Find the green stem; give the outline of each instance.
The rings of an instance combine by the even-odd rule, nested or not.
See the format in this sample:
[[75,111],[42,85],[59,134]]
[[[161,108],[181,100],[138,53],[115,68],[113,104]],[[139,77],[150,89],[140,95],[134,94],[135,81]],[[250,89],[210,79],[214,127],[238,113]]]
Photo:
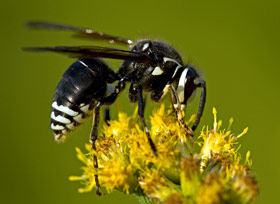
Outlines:
[[142,190],[143,189],[139,189],[137,194],[134,194],[138,200],[140,204],[151,204],[149,200],[144,194]]

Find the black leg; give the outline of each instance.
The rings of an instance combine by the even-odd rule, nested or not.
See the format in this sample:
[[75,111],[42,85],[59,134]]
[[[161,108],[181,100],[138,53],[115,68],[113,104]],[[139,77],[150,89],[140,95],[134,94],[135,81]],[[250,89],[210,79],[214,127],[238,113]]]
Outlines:
[[139,87],[138,92],[138,98],[139,96],[138,103],[138,114],[140,118],[143,125],[144,129],[145,132],[151,148],[155,156],[157,156],[157,152],[156,147],[152,140],[147,127],[145,122],[144,115],[144,103],[142,91],[142,87]]
[[[125,83],[122,81],[120,81],[115,87],[109,86],[109,88],[111,92],[108,96],[105,97],[100,99],[100,105],[102,105],[104,104],[108,106],[114,103],[116,99],[119,94],[125,87]],[[105,121],[107,125],[109,125],[108,121],[110,120],[110,111],[109,107],[105,107],[104,110],[104,121]]]
[[[109,126],[109,122],[107,121],[110,121],[110,110],[109,106],[104,106],[103,109],[103,117],[104,115],[103,119],[108,126]],[[116,87],[110,85],[109,87],[108,85],[108,93],[109,95],[115,92],[116,92]],[[114,97],[118,96],[116,95],[118,94],[114,94]],[[113,100],[112,97],[111,100]]]
[[197,114],[195,122],[192,127],[192,129],[194,132],[197,127],[200,121],[205,105],[206,99],[206,85],[205,81],[202,81],[201,83],[197,85],[197,86],[202,88],[201,93],[199,108]]
[[152,92],[151,95],[151,99],[156,102],[158,102],[162,97],[164,93],[163,90],[156,90]]
[[109,126],[108,120],[109,122],[110,120],[110,111],[109,107],[104,107],[104,119],[105,123]]
[[[99,115],[100,111],[100,104],[99,101],[93,111],[93,123],[90,138],[92,142],[92,149],[96,151],[95,141],[97,140],[98,134]],[[100,191],[100,185],[98,177],[98,164],[97,157],[94,153],[93,157],[94,167],[96,171],[96,174],[94,175],[96,184],[96,194],[98,195],[102,195],[102,193]]]
[[181,102],[180,104],[179,99],[175,89],[173,85],[170,85],[171,90],[172,102],[174,108],[177,116],[177,119],[181,125],[185,128],[190,136],[193,136],[193,130],[190,128],[185,124],[183,116],[181,110]]
[[131,83],[129,91],[129,95],[128,96],[130,101],[134,103],[135,102],[138,100],[138,94],[139,90],[138,89],[138,85],[134,83]]
[[100,103],[101,105],[105,104],[106,105],[110,105],[114,103],[116,99],[120,92],[124,90],[125,86],[125,82],[124,82],[120,80],[118,84],[117,85],[116,87],[115,85],[114,91],[109,95],[105,97],[100,99]]
[[[98,134],[98,127],[100,115],[100,106],[104,104],[109,105],[111,105],[116,99],[118,95],[125,87],[125,83],[121,80],[119,82],[112,93],[106,97],[100,99],[93,110],[93,123],[90,138],[92,142],[92,147],[95,151],[96,150],[95,141],[97,140]],[[100,191],[100,185],[98,177],[98,173],[97,173],[93,176],[95,177],[96,187],[96,191],[97,195],[102,195],[102,193]],[[93,155],[94,168],[96,169],[96,173],[98,170],[98,165],[97,156],[95,155]],[[108,118],[109,120],[108,116],[105,116],[105,122]],[[109,110],[108,108],[108,112],[109,114]]]

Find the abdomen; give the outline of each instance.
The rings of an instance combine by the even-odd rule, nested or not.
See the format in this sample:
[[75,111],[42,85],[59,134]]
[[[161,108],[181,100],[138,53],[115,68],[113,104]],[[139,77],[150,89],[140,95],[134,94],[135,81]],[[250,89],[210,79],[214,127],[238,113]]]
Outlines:
[[107,88],[106,77],[107,79],[107,74],[106,70],[109,68],[102,61],[95,59],[80,59],[75,62],[66,70],[56,88],[54,97],[52,102],[51,115],[51,122],[50,126],[53,132],[54,132],[55,140],[64,140],[68,134],[85,121],[91,114],[94,107],[95,101],[104,96]]

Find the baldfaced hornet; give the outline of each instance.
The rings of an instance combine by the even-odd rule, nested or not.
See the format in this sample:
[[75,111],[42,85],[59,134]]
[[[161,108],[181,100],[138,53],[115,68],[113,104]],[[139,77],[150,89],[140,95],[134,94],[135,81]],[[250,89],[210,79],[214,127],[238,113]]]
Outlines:
[[[175,49],[165,43],[151,40],[143,40],[135,42],[131,40],[120,37],[110,35],[90,29],[81,28],[45,22],[28,22],[27,28],[43,29],[64,30],[72,31],[76,37],[85,38],[96,40],[105,40],[111,43],[126,45],[132,48],[130,51],[112,48],[92,46],[66,46],[44,47],[34,47],[22,48],[26,51],[50,51],[64,54],[77,59],[65,72],[56,88],[52,104],[51,117],[51,128],[57,141],[65,139],[67,135],[83,122],[88,117],[93,113],[93,124],[90,136],[92,143],[92,149],[96,149],[95,144],[98,134],[99,113],[101,105],[111,105],[116,99],[119,94],[124,90],[126,82],[130,82],[129,97],[131,102],[138,102],[138,114],[142,123],[151,148],[154,154],[157,155],[156,147],[151,138],[144,117],[144,106],[143,91],[149,92],[152,100],[157,102],[165,96],[170,89],[173,106],[177,115],[178,121],[186,128],[189,135],[191,135],[198,125],[203,112],[206,98],[206,88],[205,81],[201,79],[194,67],[188,64],[184,64],[180,56]],[[202,88],[200,102],[195,122],[191,129],[185,124],[181,112],[191,99],[198,87]],[[107,58],[124,60],[117,72],[115,72],[99,58]],[[106,95],[107,85],[117,82],[112,93]],[[100,186],[97,173],[95,176],[96,186],[96,192],[100,195]],[[94,154],[94,167],[98,168],[97,158]]]

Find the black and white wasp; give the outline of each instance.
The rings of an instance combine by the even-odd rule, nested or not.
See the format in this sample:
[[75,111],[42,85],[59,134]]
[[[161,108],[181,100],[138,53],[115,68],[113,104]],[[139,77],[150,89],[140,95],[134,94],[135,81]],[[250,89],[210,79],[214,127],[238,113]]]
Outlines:
[[[101,105],[111,105],[125,88],[126,82],[130,82],[129,97],[131,102],[138,102],[138,114],[142,123],[151,148],[155,155],[157,154],[156,147],[151,138],[144,117],[144,108],[143,91],[150,93],[151,99],[157,102],[165,96],[170,89],[172,101],[179,123],[188,129],[189,136],[196,129],[202,115],[206,98],[206,85],[194,67],[188,64],[184,64],[180,56],[175,49],[165,43],[151,40],[142,40],[135,42],[131,40],[120,37],[110,35],[90,29],[81,28],[45,22],[30,22],[26,24],[28,28],[39,29],[67,30],[74,32],[74,36],[96,40],[105,40],[111,43],[126,45],[132,48],[130,51],[106,47],[88,46],[66,46],[44,47],[34,47],[22,48],[27,51],[48,51],[62,53],[77,59],[65,72],[56,88],[52,104],[51,117],[51,129],[53,130],[56,140],[62,140],[88,117],[93,114],[93,124],[90,137],[92,141],[92,148],[96,149],[95,144],[98,134],[99,113]],[[195,122],[191,128],[186,126],[181,112],[191,99],[198,87],[202,88],[200,102]],[[115,72],[99,58],[107,58],[124,60],[117,72]],[[112,93],[106,95],[108,85],[117,82]],[[98,175],[95,175],[96,187],[97,194],[100,194]],[[98,168],[97,158],[94,155],[94,167]]]

